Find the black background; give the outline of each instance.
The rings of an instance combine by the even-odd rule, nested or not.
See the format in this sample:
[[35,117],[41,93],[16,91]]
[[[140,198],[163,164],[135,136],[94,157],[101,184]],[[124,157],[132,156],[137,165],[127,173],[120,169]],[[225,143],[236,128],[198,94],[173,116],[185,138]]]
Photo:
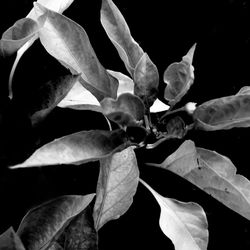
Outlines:
[[[163,72],[170,63],[181,60],[181,58],[196,41],[197,45],[193,63],[195,69],[195,83],[181,102],[180,106],[189,101],[200,103],[215,98],[235,94],[242,86],[250,85],[249,63],[250,53],[250,2],[241,0],[207,1],[166,1],[116,0],[115,2],[125,17],[134,38],[157,66],[161,77],[160,90],[163,94],[164,85],[162,78]],[[31,131],[28,121],[22,113],[20,106],[7,100],[7,83],[14,56],[1,59],[0,69],[1,75],[0,94],[1,100],[0,157],[1,161],[0,184],[0,233],[12,225],[16,230],[23,215],[32,207],[44,201],[63,194],[86,194],[94,191],[98,175],[98,164],[92,163],[85,166],[63,166],[18,170],[9,170],[5,167],[12,161],[20,161],[31,149],[37,134],[41,135],[44,142],[63,135],[85,129],[99,128],[106,129],[103,118],[93,116],[90,112],[86,113],[56,109],[38,132]],[[208,249],[236,249],[241,250],[250,249],[250,221],[227,208],[188,182],[169,172],[144,165],[143,162],[161,162],[181,144],[181,140],[171,140],[152,150],[137,152],[141,178],[153,187],[161,195],[183,201],[194,201],[201,205],[207,214],[210,235]],[[127,213],[118,220],[109,222],[99,232],[99,249],[175,249],[161,231],[158,224],[160,209],[154,197],[140,184],[133,204]],[[55,59],[49,56],[37,40],[34,45],[23,56],[17,68],[14,79],[14,93],[17,103],[28,101],[34,87],[67,71]],[[76,0],[64,14],[83,26],[99,59],[105,68],[127,73],[116,51],[103,30],[99,20],[101,0],[86,1]],[[208,132],[197,131],[191,132],[184,138],[194,140],[197,146],[213,150],[229,157],[237,167],[239,173],[250,179],[250,169],[249,152],[250,130],[245,127],[226,131]],[[1,4],[0,17],[0,33],[2,33],[17,20],[26,16],[32,7],[32,0],[9,0]]]

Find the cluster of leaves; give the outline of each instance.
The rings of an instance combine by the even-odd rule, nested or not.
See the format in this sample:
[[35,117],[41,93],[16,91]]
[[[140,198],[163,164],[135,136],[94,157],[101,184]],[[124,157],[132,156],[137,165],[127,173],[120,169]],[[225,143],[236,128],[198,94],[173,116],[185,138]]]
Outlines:
[[[187,103],[183,108],[173,109],[194,83],[194,68],[192,63],[196,45],[195,43],[180,62],[175,62],[168,66],[164,73],[163,79],[166,84],[164,95],[166,104],[158,100],[159,74],[157,68],[148,55],[133,38],[122,14],[112,0],[102,0],[101,13],[101,22],[109,38],[117,50],[130,76],[104,68],[98,59],[83,27],[61,14],[74,0],[38,0],[26,18],[19,20],[3,34],[0,44],[2,55],[18,54],[10,75],[9,88],[9,98],[15,95],[12,90],[12,78],[19,60],[24,52],[29,48],[36,39],[40,40],[46,51],[68,69],[71,73],[44,84],[34,94],[30,105],[25,108],[33,127],[40,126],[56,106],[79,110],[89,110],[103,114],[109,126],[110,130],[98,130],[82,131],[64,136],[39,147],[24,162],[10,167],[11,169],[66,164],[78,165],[92,161],[100,161],[100,171],[95,194],[62,196],[47,202],[29,211],[25,216],[16,232],[11,227],[0,236],[0,249],[98,249],[98,232],[107,222],[118,218],[126,212],[132,204],[139,182],[143,184],[153,195],[161,207],[160,226],[163,232],[173,243],[176,250],[206,250],[208,245],[208,223],[203,208],[194,202],[183,202],[162,196],[140,178],[135,151],[140,148],[147,150],[154,148],[170,138],[183,139],[189,130],[196,129],[211,131],[250,126],[250,87],[245,86],[237,94],[208,101],[196,107],[194,103]],[[149,165],[166,169],[189,181],[228,207],[250,221],[250,182],[243,176],[236,174],[236,168],[228,158],[214,151],[197,147],[193,141],[185,140],[177,150],[167,157],[161,164],[147,163]],[[192,117],[192,124],[186,124],[182,118],[177,115],[179,111],[185,111]],[[151,120],[151,112],[166,112],[155,121]]]

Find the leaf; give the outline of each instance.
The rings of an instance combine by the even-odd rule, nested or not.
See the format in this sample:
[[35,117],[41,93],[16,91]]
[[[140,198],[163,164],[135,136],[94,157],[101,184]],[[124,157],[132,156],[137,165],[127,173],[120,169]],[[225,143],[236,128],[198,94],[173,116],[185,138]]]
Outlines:
[[248,92],[247,86],[239,91],[236,95],[219,98],[211,100],[202,104],[197,107],[193,114],[193,117],[195,121],[197,128],[209,131],[225,129],[229,129],[237,127],[250,127],[250,95]]
[[43,25],[45,21],[46,17],[46,15],[41,15],[43,16],[39,17],[37,21],[35,21],[29,18],[23,18],[14,23],[14,25],[4,32],[0,41],[0,49],[2,54],[5,55],[10,55],[14,53],[20,48],[36,34]]
[[92,213],[92,207],[90,203],[85,209],[73,218],[65,228],[58,233],[58,236],[54,237],[52,241],[50,242],[49,246],[44,249],[49,250],[61,249],[82,250],[93,250],[98,249],[97,244],[98,236],[96,231],[94,227],[94,223]]
[[116,48],[128,71],[133,78],[133,73],[136,66],[142,56],[144,52],[137,42],[135,41],[131,35],[130,30],[123,16],[117,7],[112,0],[102,0],[101,13],[101,21],[102,25],[106,32],[109,38]]
[[44,84],[31,96],[27,109],[31,117],[31,119],[32,125],[36,125],[46,118],[46,117],[57,105],[67,94],[76,82],[79,79],[80,75],[64,75],[53,81],[50,81]]
[[144,106],[141,100],[141,99],[134,95],[129,93],[125,93],[121,95],[115,100],[111,98],[106,98],[100,103],[103,110],[103,114],[109,118],[111,120],[123,126],[129,125],[133,125],[135,124],[142,119],[143,119],[145,110]]
[[230,160],[225,156],[221,155],[214,151],[196,147],[192,141],[188,140],[183,143],[175,152],[168,157],[160,164],[148,164],[166,169],[179,175],[192,183],[222,203],[229,208],[233,210],[249,220],[250,220],[250,181],[243,176],[236,173],[236,168]]
[[157,98],[153,104],[150,108],[150,112],[153,113],[155,113],[165,111],[169,109],[169,106],[164,103]]
[[170,106],[174,106],[175,104],[181,100],[181,99],[187,92],[193,83],[194,79],[194,68],[192,64],[194,52],[196,47],[195,43],[184,57],[183,57],[181,62],[175,62],[168,66],[164,73],[164,81],[167,85],[165,89],[164,96],[164,98],[168,101]]
[[147,54],[145,52],[137,64],[135,68],[134,75],[134,80],[135,84],[134,87],[134,91],[135,95],[139,96],[143,101],[145,106],[148,107],[152,106],[157,97],[158,92],[159,80],[159,74],[157,68],[150,59]]
[[[34,42],[38,37],[38,33],[36,33],[28,40],[27,40],[25,44],[17,51],[17,55],[13,65],[11,71],[9,78],[9,96],[11,100],[13,96],[12,89],[12,81],[14,73],[18,63],[22,56],[25,52]],[[70,4],[75,0],[38,0],[37,2],[44,5],[46,7],[57,12],[61,13],[70,6]],[[41,17],[42,16],[37,13],[36,13],[34,8],[32,8],[28,15],[25,17],[31,19],[37,22]]]
[[183,120],[180,116],[177,116],[168,121],[166,125],[166,129],[168,136],[171,136],[171,138],[175,138],[182,139],[186,134],[186,125]]
[[99,61],[91,45],[88,37],[84,29],[79,25],[70,19],[60,14],[50,10],[35,2],[35,7],[43,14],[47,15],[46,21],[43,27],[39,32],[39,37],[41,42],[49,54],[50,54],[54,57],[66,67],[70,69],[73,74],[78,73],[82,74],[80,81],[83,86],[93,94],[99,101],[106,97],[116,98],[118,85],[118,81],[105,70]]
[[64,98],[59,102],[57,106],[60,107],[67,107],[77,105],[91,105],[100,106],[100,104],[94,95],[92,95],[90,91],[86,90],[83,86],[78,80]]
[[45,145],[38,149],[24,162],[20,164],[10,167],[11,169],[31,167],[39,166],[43,166],[63,164],[70,164],[79,165],[91,161],[95,161],[111,154],[124,148],[129,145],[126,135],[124,130],[118,129],[119,130],[109,131],[97,130],[83,131],[68,135],[55,140]]
[[136,192],[139,179],[139,171],[136,158],[134,151],[132,147],[128,147],[122,151],[114,154],[106,158],[101,160],[100,172],[97,187],[97,193],[96,202],[94,207],[94,211],[93,215],[96,229],[99,230],[104,224],[113,219],[117,219],[126,212],[129,208],[133,201],[133,197]]
[[42,249],[46,249],[50,243],[59,237],[62,232],[72,219],[83,211],[89,204],[92,200],[96,194],[89,194],[84,196],[76,195],[67,195],[59,197],[42,204],[39,206],[30,210],[25,216],[22,221],[18,229],[17,233],[23,242],[26,248],[30,250]]
[[250,86],[246,86],[242,87],[236,95],[249,95],[250,93]]
[[9,229],[4,232],[4,233],[0,235],[0,250],[25,250],[25,249],[19,237],[14,231],[12,227],[9,228]]
[[119,84],[117,92],[117,96],[118,96],[124,93],[129,93],[134,94],[134,83],[132,79],[126,75],[120,72],[109,70],[107,70],[109,73],[119,81]]
[[150,191],[156,199],[159,204],[161,209],[160,220],[160,226],[163,232],[173,243],[175,247],[175,250],[203,250],[207,249],[208,241],[208,225],[206,215],[204,211],[201,206],[195,203],[191,202],[185,203],[177,200],[164,197],[160,195],[150,187],[150,186],[140,179],[141,183],[150,190]]

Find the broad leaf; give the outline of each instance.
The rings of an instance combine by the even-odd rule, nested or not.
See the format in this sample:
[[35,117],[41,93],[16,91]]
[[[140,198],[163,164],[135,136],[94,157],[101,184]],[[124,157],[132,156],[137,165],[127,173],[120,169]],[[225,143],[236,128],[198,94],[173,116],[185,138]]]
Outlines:
[[37,33],[44,23],[46,18],[46,15],[42,15],[42,16],[38,18],[37,22],[29,18],[24,18],[17,21],[14,25],[4,32],[0,41],[0,49],[1,53],[5,55],[5,54],[10,55],[14,53],[28,41]]
[[164,81],[167,85],[165,89],[164,98],[168,101],[170,106],[174,106],[175,104],[181,100],[181,99],[187,92],[193,83],[194,79],[194,68],[192,65],[193,57],[196,46],[196,44],[194,44],[187,54],[183,57],[181,62],[175,62],[168,66],[164,73]]
[[47,248],[51,243],[51,242],[57,239],[67,226],[74,217],[81,213],[89,204],[92,200],[96,194],[90,194],[84,196],[76,195],[72,195],[62,196],[47,202],[37,207],[32,209],[26,214],[21,223],[18,229],[17,233],[20,237],[24,244],[26,248],[30,250],[43,249],[49,249]]
[[19,237],[14,231],[12,227],[9,228],[9,229],[2,234],[0,236],[0,250],[25,250],[25,249]]
[[157,68],[153,62],[150,59],[147,54],[145,52],[137,64],[135,68],[134,75],[134,83],[135,81],[134,89],[134,93],[142,99],[144,103],[147,108],[151,106],[156,99],[157,98],[159,81],[159,74]]
[[132,79],[126,75],[120,72],[109,70],[107,70],[109,73],[119,81],[119,84],[117,92],[117,96],[118,96],[124,93],[129,93],[134,94],[134,83]]
[[155,191],[147,184],[144,181],[140,180],[150,191],[153,195],[159,204],[161,209],[160,220],[160,226],[164,234],[169,238],[170,238],[174,245],[176,250],[206,250],[208,243],[208,225],[206,215],[204,211],[201,206],[195,203],[191,202],[185,203],[177,200],[164,197],[160,195]]
[[66,107],[74,105],[93,105],[100,106],[99,102],[98,101],[94,95],[89,91],[84,88],[82,84],[81,84],[78,80],[70,90],[63,100],[56,106],[61,107]]
[[80,83],[88,90],[100,101],[105,97],[109,97],[116,98],[118,85],[118,81],[105,70],[99,61],[91,45],[88,37],[84,29],[79,25],[70,19],[60,14],[50,10],[35,2],[35,6],[42,14],[46,14],[47,18],[43,27],[39,32],[39,37],[41,42],[49,54],[50,54],[54,57],[66,67],[70,69],[72,73],[82,73]]
[[128,93],[125,93],[121,95],[115,100],[111,98],[106,98],[102,101],[101,102],[101,106],[103,110],[103,114],[106,116],[111,120],[123,126],[132,125],[133,125],[139,122],[138,121],[142,120],[144,115],[145,109],[143,104],[140,98],[132,94]]
[[243,176],[236,173],[236,168],[230,160],[226,157],[217,153],[217,152],[197,147],[197,149],[193,142],[188,140],[183,143],[176,151],[160,164],[148,164],[166,169],[175,173],[186,179],[221,202],[226,206],[248,219],[250,221],[250,181]]
[[102,0],[101,15],[101,22],[109,38],[116,48],[128,71],[133,78],[134,69],[142,56],[144,52],[138,44],[132,37],[128,26],[123,16],[117,7],[112,0]]
[[97,130],[83,131],[68,135],[55,140],[43,146],[37,150],[24,162],[20,164],[11,167],[9,167],[13,169],[18,168],[22,168],[38,166],[43,166],[63,164],[72,164],[79,165],[86,162],[98,160],[124,148],[130,145],[127,140],[127,136],[123,130],[117,129],[119,130],[109,131]]
[[248,87],[243,87],[236,95],[219,98],[211,100],[202,104],[197,107],[193,114],[194,119],[196,122],[196,127],[205,130],[209,131],[225,129],[230,129],[236,127],[250,127],[250,95]]
[[53,81],[50,81],[44,84],[35,92],[34,92],[29,101],[27,109],[31,117],[31,121],[33,125],[35,125],[42,121],[57,105],[66,95],[70,90],[76,82],[79,79],[80,75],[65,75]]
[[94,227],[94,224],[92,212],[93,211],[92,204],[89,204],[85,209],[73,218],[63,230],[60,230],[50,243],[48,247],[42,248],[45,250],[61,250],[65,249],[78,250],[98,250],[98,236],[96,231]]
[[114,154],[100,161],[101,164],[99,177],[97,187],[97,196],[93,214],[95,223],[95,228],[98,230],[106,223],[111,220],[119,218],[122,215],[128,210],[133,201],[133,197],[136,192],[139,179],[139,172],[136,157],[134,151],[132,147],[128,147],[122,151]]

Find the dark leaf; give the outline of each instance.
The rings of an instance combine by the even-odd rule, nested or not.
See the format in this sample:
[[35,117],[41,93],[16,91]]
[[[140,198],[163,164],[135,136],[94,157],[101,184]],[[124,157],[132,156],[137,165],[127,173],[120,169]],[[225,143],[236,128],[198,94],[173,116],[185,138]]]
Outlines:
[[145,52],[137,64],[135,68],[134,75],[134,83],[135,81],[134,89],[134,93],[142,99],[145,105],[145,107],[149,108],[154,102],[156,100],[158,92],[159,78],[159,74],[157,68],[150,59],[147,54]]
[[[42,29],[39,32],[39,37],[41,42],[49,54],[50,54],[66,67],[70,69],[73,74],[81,73],[80,83],[88,90],[100,101],[105,97],[109,97],[116,98],[118,85],[118,81],[108,73],[99,61],[91,45],[88,37],[84,29],[79,25],[70,19],[60,14],[50,10],[35,2],[36,9],[42,13],[47,15],[47,18]],[[54,46],[56,42],[56,46]]]
[[0,236],[0,250],[25,250],[25,249],[19,237],[14,231],[12,227],[11,227],[1,235]]
[[101,15],[101,22],[109,38],[116,48],[128,71],[133,78],[134,69],[142,56],[144,52],[138,44],[132,37],[128,26],[123,16],[117,7],[112,0],[102,0]]
[[119,218],[122,215],[128,210],[133,201],[133,197],[136,192],[138,184],[139,178],[139,172],[136,157],[134,151],[132,147],[128,147],[122,151],[114,154],[100,161],[101,164],[99,177],[97,187],[97,194],[96,201],[93,214],[95,223],[95,228],[98,230],[106,223],[111,220]]
[[180,139],[184,137],[186,133],[186,129],[185,128],[186,126],[182,118],[178,116],[176,116],[167,122],[166,126],[167,134],[173,138],[178,138]]
[[168,101],[170,106],[174,106],[175,104],[181,100],[181,99],[187,92],[193,83],[194,79],[194,68],[192,65],[193,57],[196,45],[195,43],[184,57],[183,57],[181,62],[175,62],[168,66],[164,73],[164,81],[167,85],[165,89],[164,96],[164,98]]
[[118,129],[119,130],[109,131],[97,130],[83,131],[68,135],[55,140],[43,146],[37,150],[24,162],[20,164],[11,167],[9,167],[13,169],[17,168],[21,168],[53,165],[64,164],[70,164],[79,165],[86,162],[95,161],[107,156],[115,152],[123,149],[130,145],[127,138],[125,131]]
[[140,98],[132,94],[128,93],[125,93],[121,95],[115,100],[111,98],[106,98],[102,101],[101,102],[101,106],[103,110],[103,114],[106,116],[111,120],[123,126],[136,124],[138,121],[142,120],[144,115],[145,109],[143,103]]
[[94,194],[90,194],[84,196],[76,195],[72,195],[62,196],[55,199],[47,202],[31,210],[26,214],[21,223],[18,229],[17,233],[22,240],[26,248],[30,250],[45,249],[55,240],[59,237],[69,223],[87,207],[94,197]]
[[67,94],[80,77],[80,75],[67,75],[60,77],[54,81],[50,81],[44,84],[33,94],[32,95],[28,103],[27,110],[31,117],[32,124],[35,125],[45,119],[46,117],[57,105]]
[[98,238],[97,233],[94,227],[94,223],[92,213],[92,209],[89,204],[84,210],[73,218],[69,223],[69,224],[63,231],[58,238],[51,242],[49,246],[44,249],[45,250],[65,249],[76,250],[93,250],[98,249],[98,241],[97,243]]
[[236,127],[250,127],[250,95],[246,86],[240,90],[240,92],[233,96],[229,96],[211,100],[200,105],[196,109],[193,114],[194,119],[196,123],[196,127],[208,131],[226,129],[230,129]]

